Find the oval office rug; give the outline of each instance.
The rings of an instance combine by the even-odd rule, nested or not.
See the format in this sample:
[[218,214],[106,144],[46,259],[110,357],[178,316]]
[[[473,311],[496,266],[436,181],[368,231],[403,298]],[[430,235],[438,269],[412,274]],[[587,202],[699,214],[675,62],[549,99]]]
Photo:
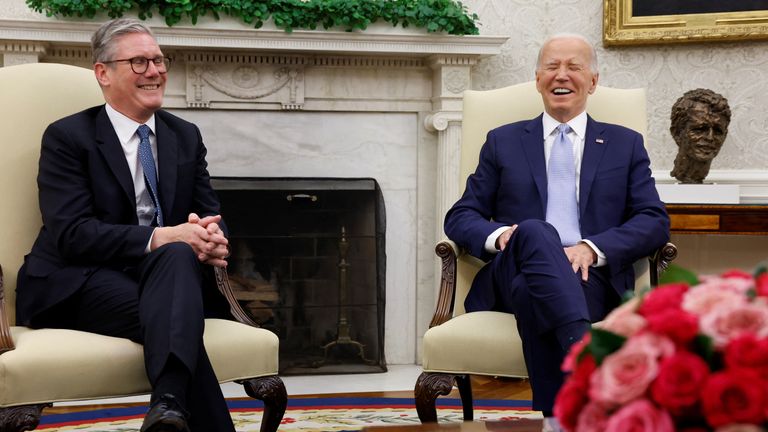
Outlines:
[[[370,398],[352,397],[348,398],[306,398],[289,400],[279,431],[355,431],[367,426],[405,425],[419,424],[413,398]],[[72,431],[85,432],[134,432],[139,430],[148,406],[101,408],[63,414],[43,415],[40,425],[35,431],[56,432]],[[530,401],[510,400],[475,400],[475,420],[497,420],[534,419],[541,418],[541,414],[531,410]],[[228,401],[237,432],[259,431],[263,406],[259,400],[237,399]],[[460,399],[438,399],[438,422],[462,422]]]

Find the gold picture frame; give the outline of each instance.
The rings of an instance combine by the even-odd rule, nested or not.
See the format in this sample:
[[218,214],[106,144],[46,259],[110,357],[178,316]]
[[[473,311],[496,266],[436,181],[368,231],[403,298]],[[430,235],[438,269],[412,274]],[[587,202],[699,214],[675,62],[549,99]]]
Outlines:
[[728,41],[768,39],[768,6],[763,10],[739,10],[739,0],[720,0],[728,2],[730,11],[713,13],[696,11],[662,15],[653,15],[633,16],[633,1],[664,1],[662,0],[604,0],[603,42],[605,46],[628,45],[640,45],[713,41]]

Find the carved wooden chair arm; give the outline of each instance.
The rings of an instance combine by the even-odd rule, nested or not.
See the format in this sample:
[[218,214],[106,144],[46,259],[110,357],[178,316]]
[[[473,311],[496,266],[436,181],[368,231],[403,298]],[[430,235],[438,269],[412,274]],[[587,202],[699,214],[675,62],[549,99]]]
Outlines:
[[659,276],[666,271],[671,261],[672,261],[678,256],[678,249],[673,243],[667,242],[666,244],[657,250],[654,254],[649,257],[649,262],[651,270],[650,277],[651,286],[654,287],[658,285]]
[[444,239],[437,244],[435,250],[436,254],[441,258],[442,263],[441,268],[442,268],[438,298],[435,312],[430,323],[430,328],[442,324],[451,318],[453,313],[453,307],[455,295],[456,281],[457,259],[464,253],[457,244],[450,240]]
[[226,269],[218,267],[214,267],[214,274],[217,286],[219,290],[228,302],[232,316],[239,322],[255,327],[261,327],[247,315],[240,304],[235,297],[229,281]]
[[5,305],[4,288],[2,266],[0,266],[0,354],[16,349],[11,336],[10,329],[9,317],[6,312]]

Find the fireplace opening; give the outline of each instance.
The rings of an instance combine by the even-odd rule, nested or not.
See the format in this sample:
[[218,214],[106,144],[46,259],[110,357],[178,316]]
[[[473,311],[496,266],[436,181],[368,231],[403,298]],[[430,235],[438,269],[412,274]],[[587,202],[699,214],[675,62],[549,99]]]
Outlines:
[[224,218],[228,228],[231,251],[228,272],[233,291],[246,312],[263,327],[276,333],[280,341],[279,373],[289,375],[385,372],[386,368],[384,352],[385,271],[385,211],[382,193],[375,179],[319,178],[254,178],[218,177],[211,180],[220,199]]

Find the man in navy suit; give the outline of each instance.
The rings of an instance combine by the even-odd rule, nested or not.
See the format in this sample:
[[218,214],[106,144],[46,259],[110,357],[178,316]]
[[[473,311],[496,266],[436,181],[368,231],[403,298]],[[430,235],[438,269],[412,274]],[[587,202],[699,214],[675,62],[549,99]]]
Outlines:
[[145,368],[153,390],[150,407],[140,431],[144,432],[174,431],[235,432],[228,410],[203,344],[204,317],[221,307],[222,298],[211,284],[203,283],[207,269],[227,266],[228,244],[219,213],[219,202],[209,183],[205,149],[198,127],[161,110],[170,60],[163,55],[151,31],[137,20],[119,19],[104,23],[92,37],[94,72],[107,102],[52,123],[44,133],[39,164],[38,184],[43,226],[18,276],[17,311],[19,323],[30,326],[69,328],[131,339],[144,345]]
[[477,170],[468,178],[465,193],[446,215],[445,230],[448,236],[475,256],[490,261],[476,276],[465,302],[466,311],[497,310],[515,313],[533,391],[533,407],[551,418],[555,396],[563,381],[560,365],[569,347],[588,330],[590,323],[602,319],[634,285],[633,263],[663,245],[669,239],[669,219],[657,193],[641,135],[624,127],[597,122],[586,114],[586,101],[598,83],[597,60],[593,46],[581,36],[563,34],[547,39],[539,53],[536,71],[536,84],[546,111],[535,119],[504,125],[489,132],[481,151]]

